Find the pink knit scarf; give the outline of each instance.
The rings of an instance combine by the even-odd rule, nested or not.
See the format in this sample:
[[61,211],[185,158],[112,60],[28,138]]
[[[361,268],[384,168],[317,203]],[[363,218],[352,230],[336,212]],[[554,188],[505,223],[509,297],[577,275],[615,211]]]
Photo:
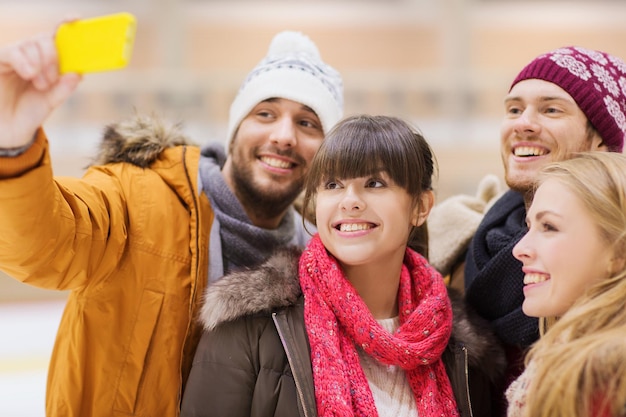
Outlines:
[[317,234],[312,239],[300,258],[299,267],[300,281],[305,300],[304,310],[306,328],[311,347],[311,356],[318,416],[378,416],[371,391],[360,364],[356,346],[383,364],[400,366],[406,373],[415,398],[420,417],[439,416],[458,416],[455,400],[441,357],[450,337],[452,324],[452,311],[443,280],[438,272],[432,268],[422,256],[407,248],[401,275],[398,299],[400,327],[394,334],[387,333],[373,317],[368,308],[343,273],[336,259],[328,254]]

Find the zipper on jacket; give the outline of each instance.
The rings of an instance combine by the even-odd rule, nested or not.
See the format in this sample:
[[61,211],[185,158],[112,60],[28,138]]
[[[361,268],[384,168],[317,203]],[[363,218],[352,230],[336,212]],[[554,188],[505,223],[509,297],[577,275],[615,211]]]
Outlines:
[[470,417],[473,417],[473,413],[469,388],[469,377],[468,360],[469,362],[468,355],[467,347],[463,344],[461,349],[464,356],[464,362],[463,360],[464,368],[465,386],[467,402],[468,402]]
[[294,360],[293,355],[286,342],[285,336],[278,321],[276,312],[272,312],[272,319],[274,323],[288,360],[292,370],[292,373],[296,387],[297,394],[303,409],[304,417],[309,417],[307,405],[304,400],[304,396],[302,390],[302,383],[299,378],[298,372],[295,372],[295,368],[296,369]]
[[198,279],[200,272],[200,260],[201,256],[200,251],[200,223],[199,198],[194,191],[193,184],[189,174],[189,170],[186,159],[187,150],[187,146],[183,146],[182,162],[184,166],[184,170],[189,187],[192,191],[192,199],[193,205],[192,209],[195,215],[196,220],[195,223],[195,239],[196,255],[194,269],[195,270],[194,277],[194,289],[191,295],[191,300],[189,310],[190,317],[192,317],[193,309],[196,297],[198,284]]
[[[189,316],[184,340],[181,349],[179,368],[179,379],[178,402],[179,406],[182,402],[183,390],[182,364],[186,346],[193,322],[193,310],[196,300],[198,283],[198,279],[200,272],[200,237],[199,233],[200,229],[200,219],[199,198],[194,191],[193,183],[189,175],[189,169],[186,158],[188,146],[183,146],[182,151],[182,163],[187,183],[191,191],[193,207],[189,207],[195,215],[195,244],[196,252],[195,263],[192,267],[194,271],[193,291],[190,295],[190,299],[188,312]],[[180,414],[180,409],[176,414]]]

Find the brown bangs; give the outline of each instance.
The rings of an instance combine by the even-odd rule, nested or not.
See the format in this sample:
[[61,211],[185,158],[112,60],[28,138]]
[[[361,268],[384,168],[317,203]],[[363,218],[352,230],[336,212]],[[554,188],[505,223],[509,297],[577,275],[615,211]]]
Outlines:
[[338,124],[330,133],[319,149],[314,158],[306,180],[305,191],[305,204],[311,204],[318,187],[326,182],[338,179],[348,179],[371,176],[384,172],[399,186],[405,189],[410,195],[417,196],[423,191],[432,190],[432,183],[434,167],[432,151],[421,135],[404,122],[393,117],[360,115],[346,119]]

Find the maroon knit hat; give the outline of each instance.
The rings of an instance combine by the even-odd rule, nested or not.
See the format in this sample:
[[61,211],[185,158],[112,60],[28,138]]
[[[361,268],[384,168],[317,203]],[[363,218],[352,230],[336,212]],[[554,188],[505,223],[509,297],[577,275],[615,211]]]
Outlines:
[[622,152],[626,130],[626,64],[620,59],[604,52],[573,46],[558,49],[539,56],[529,63],[518,75],[512,83],[511,88],[519,82],[528,79],[540,79],[556,84],[568,93],[575,101],[602,138],[611,152]]

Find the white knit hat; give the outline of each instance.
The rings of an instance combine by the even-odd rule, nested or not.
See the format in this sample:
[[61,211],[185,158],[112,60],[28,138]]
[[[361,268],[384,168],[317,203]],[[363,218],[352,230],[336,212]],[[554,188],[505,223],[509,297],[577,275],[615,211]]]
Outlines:
[[310,107],[319,117],[325,135],[343,115],[343,84],[340,74],[334,69],[322,61],[316,45],[304,34],[291,31],[283,31],[274,36],[267,54],[247,76],[231,106],[228,127],[227,138],[230,144],[241,122],[257,104],[264,100],[272,98],[282,98],[292,100]]

